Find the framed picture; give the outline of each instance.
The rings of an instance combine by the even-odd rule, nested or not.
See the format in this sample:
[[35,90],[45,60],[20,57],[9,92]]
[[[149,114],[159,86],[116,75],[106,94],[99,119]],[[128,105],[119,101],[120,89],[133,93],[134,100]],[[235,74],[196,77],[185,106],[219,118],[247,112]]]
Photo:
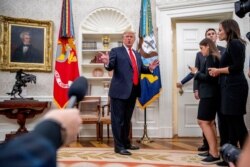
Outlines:
[[15,71],[19,69],[22,69],[26,71],[41,71],[48,72],[52,71],[52,62],[53,46],[52,36],[53,32],[52,27],[52,21],[44,21],[34,20],[22,18],[13,18],[4,16],[0,16],[0,69],[3,70]]

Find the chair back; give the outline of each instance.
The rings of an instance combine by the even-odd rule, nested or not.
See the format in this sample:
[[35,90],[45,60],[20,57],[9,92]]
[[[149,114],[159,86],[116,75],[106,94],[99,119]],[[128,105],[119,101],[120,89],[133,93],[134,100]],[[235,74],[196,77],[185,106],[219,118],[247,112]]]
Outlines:
[[97,96],[86,96],[83,100],[79,102],[79,109],[81,117],[83,122],[82,122],[83,124],[88,123],[99,123],[100,119],[100,113],[101,97]]

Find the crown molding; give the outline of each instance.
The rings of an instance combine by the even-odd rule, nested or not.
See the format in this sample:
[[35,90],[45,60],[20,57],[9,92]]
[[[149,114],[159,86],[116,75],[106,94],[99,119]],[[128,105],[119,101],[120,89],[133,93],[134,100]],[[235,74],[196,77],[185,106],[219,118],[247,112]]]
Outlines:
[[232,3],[236,2],[236,0],[156,0],[156,5],[158,9],[163,10],[173,10],[182,9],[191,8],[200,7],[216,5],[220,5]]

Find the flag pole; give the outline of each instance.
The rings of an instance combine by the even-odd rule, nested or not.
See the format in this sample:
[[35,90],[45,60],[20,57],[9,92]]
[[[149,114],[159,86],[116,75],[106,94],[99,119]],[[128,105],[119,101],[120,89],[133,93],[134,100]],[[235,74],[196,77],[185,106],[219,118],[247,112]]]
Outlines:
[[145,106],[144,111],[144,127],[143,134],[142,138],[137,142],[144,144],[148,143],[153,142],[148,136],[147,129],[147,111]]
[[[142,59],[144,65],[147,66],[154,60],[158,59],[157,47],[156,42],[154,35],[153,29],[152,18],[151,7],[150,0],[141,0],[140,20],[139,31],[139,38],[138,51],[141,55]],[[147,111],[146,106],[151,105],[149,104],[156,100],[155,99],[159,97],[161,86],[160,74],[159,67],[158,67],[154,70],[153,74],[143,74],[145,75],[140,77],[141,81],[141,96],[142,97],[138,98],[140,105],[141,108],[144,108],[144,126],[143,135],[141,139],[137,142],[144,143],[148,143],[152,142],[148,136],[147,129]],[[151,79],[154,78],[153,80]]]
[[75,79],[79,77],[78,58],[77,58],[75,42],[74,41],[74,28],[73,23],[72,4],[72,0],[62,0],[61,22],[58,36],[57,49],[55,60],[54,83],[54,89],[53,91],[54,101],[58,108],[64,108],[67,104],[69,99],[68,98],[68,92],[70,85]]

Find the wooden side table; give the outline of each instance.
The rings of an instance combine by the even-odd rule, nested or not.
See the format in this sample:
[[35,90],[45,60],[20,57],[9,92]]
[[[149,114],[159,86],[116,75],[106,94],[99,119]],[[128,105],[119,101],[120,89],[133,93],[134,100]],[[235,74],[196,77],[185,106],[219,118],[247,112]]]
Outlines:
[[4,115],[8,118],[12,119],[16,119],[18,124],[19,124],[19,127],[16,132],[11,132],[8,134],[6,134],[5,141],[14,137],[17,135],[25,133],[29,132],[28,131],[25,126],[26,120],[28,118],[32,118],[36,115],[42,113],[46,108],[50,107],[51,102],[46,102],[34,100],[29,100],[23,99],[25,100],[20,99],[22,100],[7,100],[0,102],[0,114],[3,115]]

